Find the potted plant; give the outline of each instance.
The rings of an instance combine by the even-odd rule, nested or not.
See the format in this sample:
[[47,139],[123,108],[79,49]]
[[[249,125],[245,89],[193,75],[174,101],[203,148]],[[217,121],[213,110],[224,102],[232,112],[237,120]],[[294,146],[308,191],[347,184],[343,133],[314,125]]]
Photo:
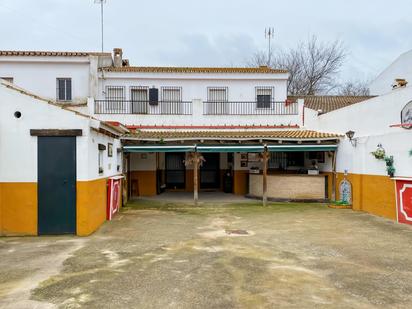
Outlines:
[[[394,165],[394,157],[392,156],[386,156],[385,150],[383,148],[381,144],[379,144],[377,150],[373,152],[370,153],[375,156],[376,159],[385,161],[386,165],[386,169],[387,173],[390,177],[394,177],[395,172],[396,170],[393,165]],[[410,153],[412,156],[412,149]]]
[[384,160],[386,164],[387,168],[386,169],[387,173],[390,177],[394,177],[395,171],[396,171],[393,165],[394,164],[394,160],[393,156],[385,156]]
[[385,157],[384,159],[386,163],[387,168],[388,167],[393,166],[394,161],[393,156],[389,156],[391,157]]
[[390,177],[394,177],[395,171],[396,171],[394,167],[391,165],[392,166],[387,166],[387,172]]
[[382,145],[379,144],[377,149],[374,151],[370,153],[374,156],[375,156],[375,158],[379,160],[383,160],[385,157],[385,153],[386,155],[384,148],[383,150]]

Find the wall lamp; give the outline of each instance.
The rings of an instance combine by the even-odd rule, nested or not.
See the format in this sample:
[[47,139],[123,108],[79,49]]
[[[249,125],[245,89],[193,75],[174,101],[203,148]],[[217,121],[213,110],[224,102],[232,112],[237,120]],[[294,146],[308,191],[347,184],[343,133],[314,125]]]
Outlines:
[[354,138],[355,132],[351,130],[349,131],[348,132],[347,130],[346,135],[349,139],[349,140],[354,148],[355,146],[356,148],[357,143],[357,139]]

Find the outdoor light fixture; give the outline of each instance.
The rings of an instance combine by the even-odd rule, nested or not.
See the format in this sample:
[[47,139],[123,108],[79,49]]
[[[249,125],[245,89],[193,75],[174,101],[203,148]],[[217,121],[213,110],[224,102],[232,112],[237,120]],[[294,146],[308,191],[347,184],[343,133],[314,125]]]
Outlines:
[[346,132],[346,136],[348,137],[350,142],[351,142],[352,146],[356,147],[357,141],[358,140],[354,139],[355,132],[351,130]]

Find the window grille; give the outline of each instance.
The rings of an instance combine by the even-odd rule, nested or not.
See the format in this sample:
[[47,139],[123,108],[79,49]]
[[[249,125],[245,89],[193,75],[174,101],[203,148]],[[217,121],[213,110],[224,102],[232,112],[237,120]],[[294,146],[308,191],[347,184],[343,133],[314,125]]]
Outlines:
[[181,102],[182,100],[182,87],[162,87],[162,101],[169,102]]
[[107,100],[125,100],[125,87],[123,86],[106,86],[105,96]]
[[228,101],[228,87],[208,87],[207,90],[207,113],[210,114],[227,114],[229,106]]
[[182,87],[161,87],[162,99],[161,106],[160,104],[162,114],[181,114],[183,109],[182,96]]
[[228,100],[228,87],[208,87],[208,97],[207,101],[210,102],[227,102]]
[[114,113],[123,113],[127,111],[127,102],[125,102],[125,86],[106,86],[105,91],[105,95],[106,99],[110,101],[110,103],[107,109],[109,112]]
[[147,114],[148,108],[149,94],[149,87],[143,86],[134,86],[130,87],[130,96],[132,112],[134,114]]
[[257,107],[258,108],[271,108],[271,103],[273,99],[274,89],[274,87],[264,87],[260,86],[255,88]]

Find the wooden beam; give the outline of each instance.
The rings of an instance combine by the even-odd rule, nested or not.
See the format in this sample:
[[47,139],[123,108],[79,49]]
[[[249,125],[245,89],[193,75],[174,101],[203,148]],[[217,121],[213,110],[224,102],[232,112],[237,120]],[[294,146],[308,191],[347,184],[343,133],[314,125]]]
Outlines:
[[82,129],[30,129],[30,135],[33,136],[47,136],[51,137],[56,136],[67,137],[78,136],[82,136]]
[[263,206],[267,206],[267,168],[269,156],[269,151],[268,153],[266,146],[265,149],[263,153],[262,152],[263,166],[263,175],[262,186],[263,184],[262,192],[262,196]]
[[195,152],[194,155],[193,165],[194,171],[194,193],[194,205],[197,206],[198,204],[198,172],[200,161],[200,157],[201,157],[200,153]]
[[336,151],[333,151],[332,154],[332,182],[331,199],[332,201],[336,201]]

